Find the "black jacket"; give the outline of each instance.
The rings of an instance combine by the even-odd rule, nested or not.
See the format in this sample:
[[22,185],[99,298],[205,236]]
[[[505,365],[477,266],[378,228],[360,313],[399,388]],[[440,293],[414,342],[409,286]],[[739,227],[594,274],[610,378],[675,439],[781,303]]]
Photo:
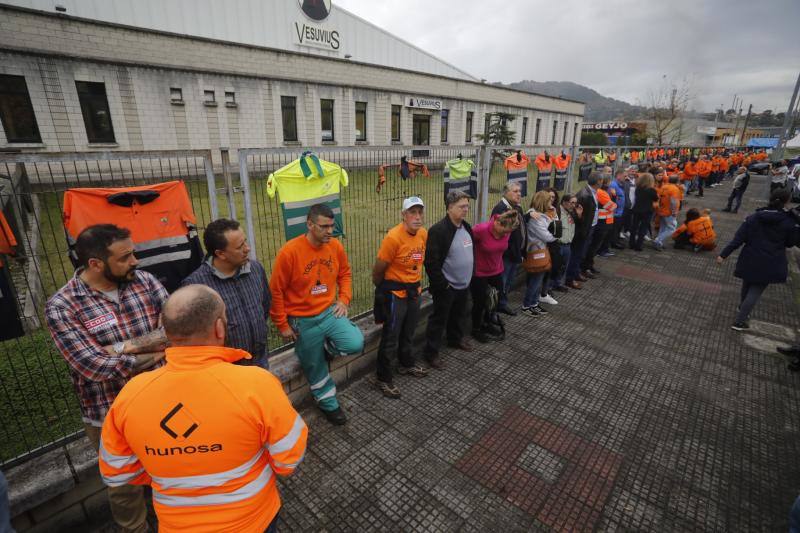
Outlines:
[[586,238],[590,231],[594,220],[595,212],[597,207],[594,198],[594,194],[591,188],[587,185],[580,190],[576,195],[577,202],[583,207],[582,217],[576,221],[576,236],[582,238]]
[[[443,266],[453,240],[458,228],[452,223],[446,214],[445,217],[431,227],[428,231],[428,237],[426,245],[424,264],[430,283],[430,292],[433,293],[447,288],[448,282],[443,273]],[[471,227],[465,220],[461,223],[471,237],[473,236]],[[473,257],[474,259],[475,248],[473,245]]]
[[734,275],[747,282],[759,284],[782,283],[786,281],[788,274],[788,264],[785,249],[798,244],[798,226],[794,218],[787,210],[779,209],[762,208],[746,218],[737,231],[733,239],[719,255],[725,259],[736,249],[744,245],[739,255]]
[[[507,250],[504,252],[503,257],[513,263],[518,264],[523,263],[523,252],[525,248],[526,233],[524,230],[524,223],[523,221],[524,213],[521,207],[517,205],[512,207],[518,213],[519,225],[510,235]],[[502,214],[509,210],[509,206],[502,200],[492,209],[491,216]]]

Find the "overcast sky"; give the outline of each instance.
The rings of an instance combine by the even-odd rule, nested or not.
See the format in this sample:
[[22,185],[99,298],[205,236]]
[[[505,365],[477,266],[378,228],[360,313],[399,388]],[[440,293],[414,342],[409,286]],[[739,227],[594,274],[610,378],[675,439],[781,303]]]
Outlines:
[[602,94],[632,103],[647,103],[647,93],[658,88],[664,78],[678,82],[688,78],[695,98],[693,108],[710,111],[722,104],[728,109],[736,93],[744,98],[744,112],[751,102],[756,112],[771,108],[775,113],[785,111],[800,69],[800,0],[516,0],[410,0],[396,1],[356,0],[332,0],[338,5],[473,75],[492,81],[510,82],[528,79],[539,81],[573,81],[590,87]]

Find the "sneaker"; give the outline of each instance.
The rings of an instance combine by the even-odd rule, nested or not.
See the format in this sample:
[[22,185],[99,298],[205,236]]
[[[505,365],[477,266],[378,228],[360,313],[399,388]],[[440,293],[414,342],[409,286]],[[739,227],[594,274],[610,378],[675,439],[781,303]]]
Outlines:
[[538,312],[540,315],[544,315],[549,314],[549,312],[537,304],[537,305],[532,307],[531,309]]
[[539,306],[533,307],[527,307],[523,306],[522,309],[522,314],[525,315],[536,318],[541,316],[542,313],[539,310],[535,309]]
[[656,251],[663,251],[663,244],[657,241],[653,241],[653,246]]
[[696,253],[701,251],[703,247],[701,247],[703,246],[698,244],[693,247],[693,252],[695,252]]
[[607,258],[614,257],[616,254],[614,252],[608,251],[607,252],[599,253],[598,254],[599,257]]
[[647,242],[652,242],[653,240],[649,235],[645,234],[644,236],[644,240]]
[[384,397],[392,399],[398,399],[401,397],[401,393],[397,387],[393,383],[389,382],[389,383],[383,381],[377,380],[375,383],[378,390],[382,393]]
[[741,331],[750,329],[749,328],[749,324],[746,322],[737,322],[732,325],[731,328],[736,331]]
[[544,295],[546,296],[541,296],[539,300],[540,303],[544,303],[552,305],[557,305],[558,301],[549,294]]
[[418,364],[416,364],[410,367],[398,366],[398,374],[403,375],[410,375],[416,377],[424,377],[428,375],[429,371],[425,368]]

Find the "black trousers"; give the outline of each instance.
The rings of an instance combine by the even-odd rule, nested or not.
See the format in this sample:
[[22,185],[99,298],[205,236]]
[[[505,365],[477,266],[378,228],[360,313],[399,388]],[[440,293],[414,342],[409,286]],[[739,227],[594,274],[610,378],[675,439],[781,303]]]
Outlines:
[[607,236],[610,225],[606,224],[604,220],[599,220],[593,231],[592,239],[583,258],[581,265],[581,269],[584,271],[594,269],[594,258],[597,254]]
[[650,226],[652,215],[652,213],[633,213],[632,227],[630,232],[629,245],[630,249],[642,249],[644,237],[650,230]]
[[679,234],[674,243],[674,249],[681,249],[691,247],[693,246],[690,241],[690,237],[687,231]]
[[415,365],[415,360],[412,349],[414,333],[417,325],[420,305],[420,299],[400,298],[390,293],[389,314],[383,327],[377,353],[377,379],[387,383],[392,383],[392,354],[396,351],[399,364],[404,367],[411,367]]
[[610,245],[614,247],[620,247],[620,236],[622,232],[625,223],[624,214],[620,217],[615,218],[612,228],[611,232],[610,241]]
[[424,350],[424,356],[429,361],[437,357],[441,347],[442,337],[445,333],[448,343],[457,343],[461,341],[464,335],[463,322],[468,310],[469,292],[468,288],[461,289],[445,288],[432,293],[433,299],[433,311],[428,321],[426,332],[426,342]]
[[486,298],[489,286],[495,287],[498,291],[502,291],[502,275],[500,274],[494,276],[484,277],[473,276],[470,286],[470,290],[472,298],[472,330],[476,331],[480,330],[489,313],[495,310],[486,309]]

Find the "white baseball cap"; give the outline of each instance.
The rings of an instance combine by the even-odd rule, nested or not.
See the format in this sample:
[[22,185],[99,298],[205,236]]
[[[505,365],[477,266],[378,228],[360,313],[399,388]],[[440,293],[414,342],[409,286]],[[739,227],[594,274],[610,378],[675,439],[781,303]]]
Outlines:
[[402,211],[405,211],[409,209],[414,206],[420,206],[424,208],[424,204],[421,198],[416,196],[412,196],[407,198],[403,201],[402,207]]

